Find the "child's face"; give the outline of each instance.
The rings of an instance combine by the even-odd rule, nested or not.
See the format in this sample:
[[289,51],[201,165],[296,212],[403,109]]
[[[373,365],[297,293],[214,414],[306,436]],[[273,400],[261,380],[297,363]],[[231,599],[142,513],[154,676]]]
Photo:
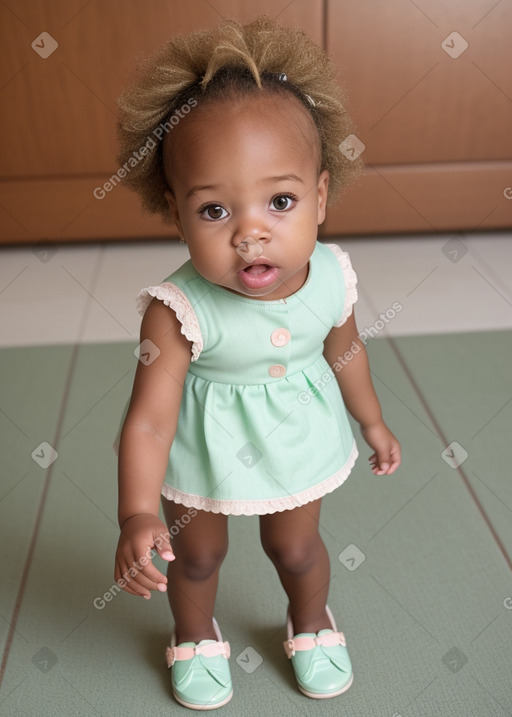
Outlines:
[[173,131],[164,149],[165,163],[173,169],[167,174],[172,191],[165,193],[180,233],[185,237],[194,267],[206,279],[241,295],[275,300],[287,297],[302,287],[308,275],[308,262],[316,243],[318,225],[324,220],[328,185],[328,171],[318,173],[320,147],[313,123],[295,98],[251,96],[243,101],[209,105],[206,112],[201,112],[200,103]]

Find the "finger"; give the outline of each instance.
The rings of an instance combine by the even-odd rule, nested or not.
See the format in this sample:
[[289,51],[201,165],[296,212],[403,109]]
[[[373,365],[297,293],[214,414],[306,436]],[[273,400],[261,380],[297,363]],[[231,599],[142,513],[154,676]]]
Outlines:
[[[131,578],[124,579],[124,589],[134,595],[148,599],[151,597],[151,592],[157,590],[157,586],[153,584],[136,577]],[[167,587],[162,584],[162,588],[164,591]]]
[[376,454],[369,459],[371,471],[376,475],[378,475],[382,474],[381,472],[381,468],[377,459]]
[[[141,577],[141,582],[152,589],[157,589],[163,591],[165,591],[167,587],[167,576],[160,571],[157,567],[151,562],[143,568],[139,573]],[[163,589],[159,587],[162,584]]]
[[372,470],[373,473],[377,475],[382,475],[386,473],[389,468],[390,464],[389,457],[382,453],[377,452],[370,458]]
[[375,461],[371,466],[372,473],[373,473],[376,475],[381,475],[383,472],[380,465],[379,465],[378,461]]
[[[137,583],[130,578],[128,574],[128,570],[124,570],[121,565],[115,572],[115,581],[122,589],[132,595],[149,599],[151,595],[150,590],[146,589],[141,586],[137,587]],[[126,575],[126,577],[122,576]]]
[[160,556],[160,557],[169,562],[175,560],[175,556],[169,539],[169,532],[165,535],[158,536],[155,540],[155,548]]
[[399,466],[401,462],[401,450],[399,445],[397,445],[392,448],[391,453],[391,464],[388,470],[388,474],[393,473]]
[[[136,576],[129,576],[139,581],[145,586],[152,590],[166,590],[167,582],[167,577],[153,564],[151,559],[154,555],[153,548],[146,547],[136,550],[134,555],[125,556],[126,562],[129,570],[134,568],[137,572]],[[160,585],[164,587],[157,587]]]
[[398,459],[399,460],[394,460],[391,464],[387,472],[389,475],[393,473],[399,466],[401,461]]
[[122,589],[128,593],[137,597],[142,597],[148,600],[152,597],[150,593],[140,593],[136,592],[129,587],[127,586],[126,586]]
[[160,557],[169,562],[172,560],[176,560],[176,556],[175,556],[169,540],[165,540],[157,543],[155,540],[155,549]]
[[385,471],[379,466],[374,466],[376,467],[372,468],[372,472],[376,475],[384,475],[385,473]]
[[140,562],[138,563],[132,560],[120,565],[119,568],[122,571],[119,576],[123,581],[139,594],[149,595],[150,591],[158,590],[162,592],[166,591],[167,587],[167,578],[158,571],[151,563],[143,568]]
[[138,585],[145,590],[153,591],[157,590],[163,592],[167,591],[167,578],[154,566],[151,563],[143,568],[136,569],[136,573],[131,567],[132,573],[130,574],[129,569],[125,575],[126,582],[134,585]]

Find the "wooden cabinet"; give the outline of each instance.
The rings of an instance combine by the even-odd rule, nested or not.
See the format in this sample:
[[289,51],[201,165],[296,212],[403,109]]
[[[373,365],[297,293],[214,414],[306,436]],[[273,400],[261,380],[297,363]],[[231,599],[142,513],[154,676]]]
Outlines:
[[512,186],[512,78],[510,74],[512,51],[507,30],[512,26],[512,4],[461,0],[420,2],[333,0],[260,0],[256,6],[248,0],[124,0],[123,4],[81,0],[8,0],[0,5],[2,51],[0,128],[3,144],[0,190],[0,237],[4,243],[133,239],[168,236],[170,230],[156,217],[143,213],[137,196],[120,186],[100,200],[92,195],[116,170],[116,98],[130,77],[138,57],[146,55],[173,34],[216,24],[225,14],[246,20],[264,12],[282,23],[304,28],[317,43],[325,45],[340,69],[340,77],[348,91],[358,139],[365,144],[366,173],[328,213],[322,235],[451,230],[455,231],[511,226],[512,200],[506,199],[506,188]]
[[323,228],[324,233],[350,233],[468,231],[512,226],[512,48],[509,38],[512,25],[512,4],[487,2],[483,0],[433,0],[417,2],[366,0],[362,3],[332,0],[327,9],[327,48],[339,68],[348,91],[352,114],[357,126],[356,134],[366,147],[363,156],[367,164],[364,178],[347,191],[341,203],[331,210]]

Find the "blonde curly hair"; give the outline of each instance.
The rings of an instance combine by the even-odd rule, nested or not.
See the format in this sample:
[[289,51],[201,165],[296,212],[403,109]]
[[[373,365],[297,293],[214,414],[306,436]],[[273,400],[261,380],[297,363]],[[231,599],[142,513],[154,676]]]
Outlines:
[[165,193],[169,188],[165,173],[162,149],[163,141],[174,125],[198,103],[226,101],[258,92],[296,96],[310,115],[318,131],[321,150],[321,170],[326,169],[330,174],[328,204],[332,204],[344,186],[359,173],[362,167],[362,160],[349,161],[338,146],[353,130],[345,105],[345,97],[336,80],[334,67],[328,55],[301,30],[280,26],[266,16],[262,16],[244,26],[230,17],[216,27],[173,38],[140,65],[138,79],[122,93],[118,100],[120,115],[118,130],[120,146],[118,161],[124,169],[123,184],[139,193],[145,208],[154,213],[160,213],[166,222],[172,221]]

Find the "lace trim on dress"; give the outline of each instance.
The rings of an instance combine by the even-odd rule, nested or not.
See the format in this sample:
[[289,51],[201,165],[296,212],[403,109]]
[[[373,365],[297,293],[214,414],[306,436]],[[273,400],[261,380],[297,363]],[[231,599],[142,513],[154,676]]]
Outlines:
[[350,473],[358,456],[358,450],[354,439],[351,452],[345,464],[341,469],[324,481],[302,492],[284,497],[271,499],[245,501],[241,500],[220,500],[182,492],[165,483],[162,487],[161,494],[167,499],[187,507],[227,515],[265,515],[292,509],[318,499],[331,492],[344,482]]
[[153,298],[156,298],[175,311],[177,317],[181,324],[181,332],[187,339],[193,343],[192,348],[192,362],[197,360],[203,348],[203,340],[199,323],[194,310],[190,302],[186,296],[176,285],[169,282],[166,282],[158,286],[149,287],[141,290],[137,297],[137,311],[143,316],[147,308]]
[[326,244],[326,246],[332,250],[336,257],[343,271],[345,282],[345,301],[342,316],[333,326],[339,327],[344,323],[351,314],[353,309],[353,304],[357,302],[358,297],[356,285],[357,283],[357,276],[352,266],[348,253],[343,251],[337,244]]

